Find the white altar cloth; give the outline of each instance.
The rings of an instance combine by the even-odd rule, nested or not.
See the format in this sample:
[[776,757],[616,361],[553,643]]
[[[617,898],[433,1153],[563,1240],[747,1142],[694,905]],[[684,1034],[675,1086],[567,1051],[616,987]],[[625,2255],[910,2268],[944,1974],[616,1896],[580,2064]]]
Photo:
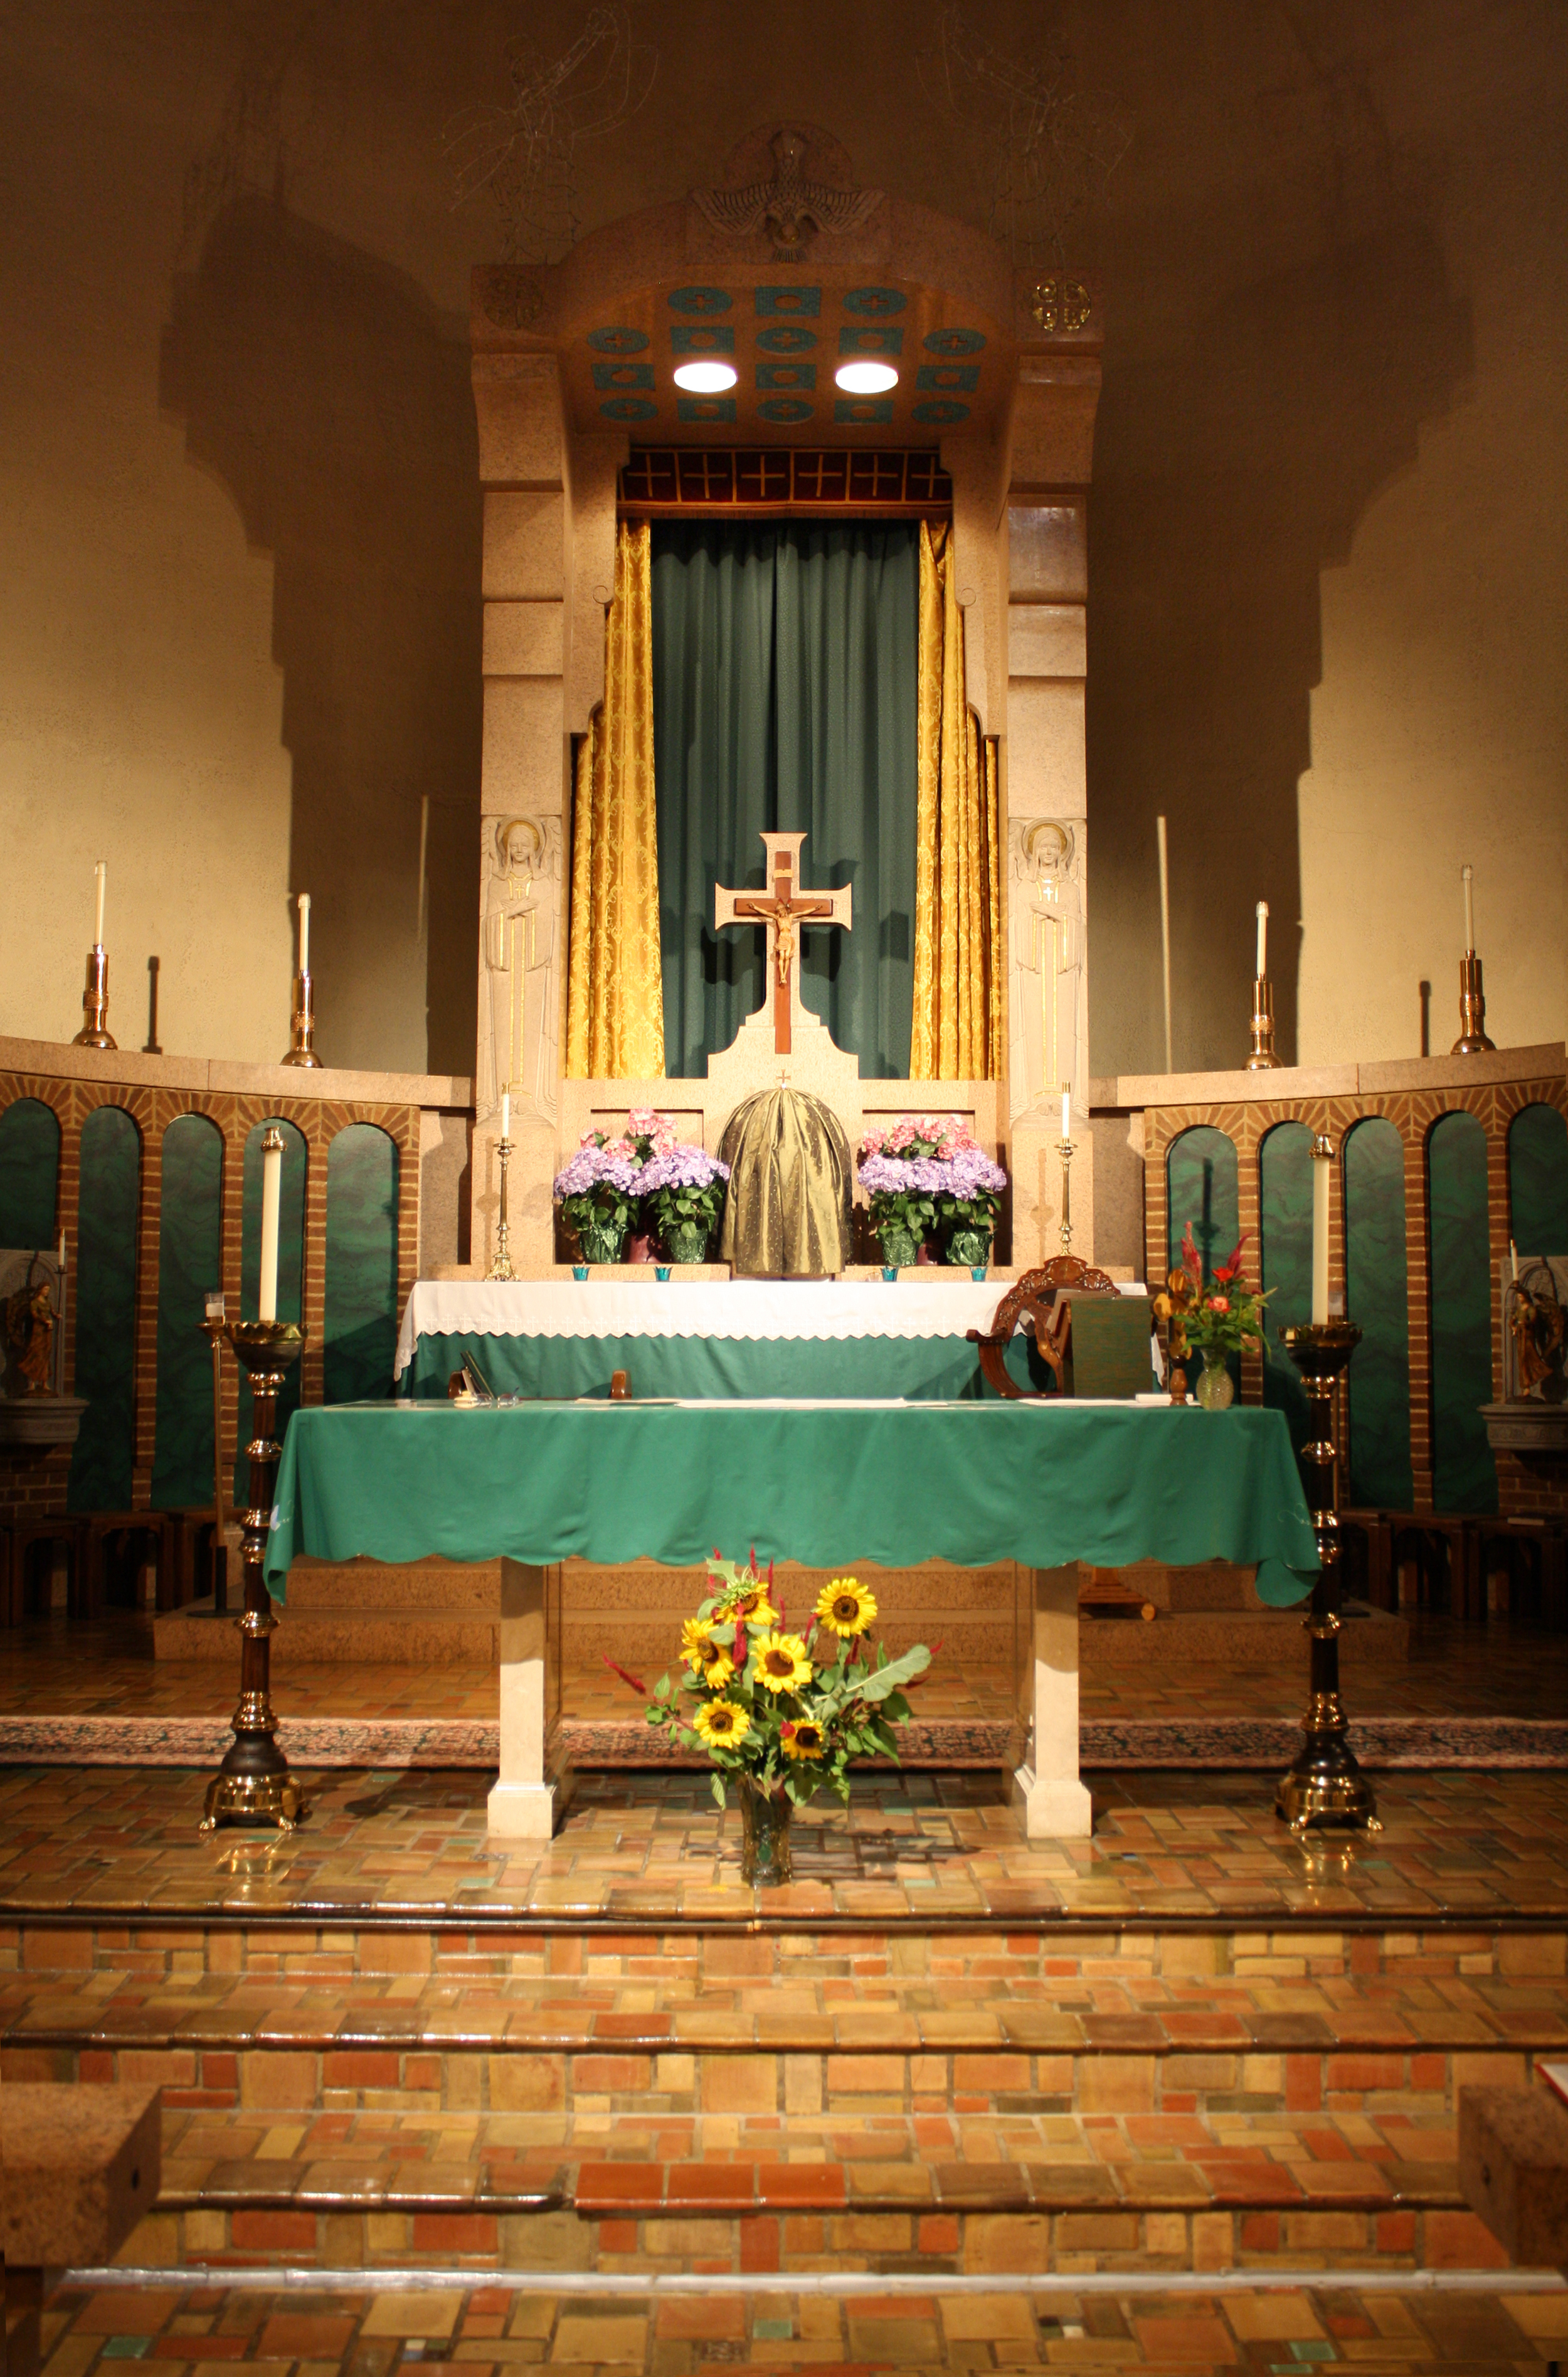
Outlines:
[[1012,1282],[997,1278],[980,1283],[958,1273],[925,1279],[834,1281],[745,1280],[557,1280],[495,1282],[415,1281],[402,1317],[396,1358],[398,1375],[409,1368],[421,1336],[634,1337],[751,1339],[963,1338],[969,1329],[987,1330]]

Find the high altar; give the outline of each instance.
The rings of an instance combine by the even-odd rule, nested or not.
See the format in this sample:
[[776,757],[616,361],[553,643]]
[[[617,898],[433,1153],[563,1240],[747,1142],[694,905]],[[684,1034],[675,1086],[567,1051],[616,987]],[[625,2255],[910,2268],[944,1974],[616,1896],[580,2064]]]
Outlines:
[[[912,1105],[962,1114],[1013,1176],[1008,1254],[1016,1266],[1059,1250],[1061,1087],[1087,1112],[1084,731],[1086,514],[1102,340],[1093,285],[1074,274],[1024,275],[980,232],[885,193],[857,192],[846,230],[803,223],[787,253],[770,213],[747,233],[721,227],[732,211],[704,191],[596,232],[537,280],[480,272],[474,286],[473,372],[484,496],[484,699],[478,1064],[471,1182],[473,1269],[482,1278],[496,1243],[500,1093],[512,1084],[511,1258],[519,1276],[548,1277],[559,1269],[551,1177],[590,1123],[655,1104],[711,1149],[739,1099],[786,1076],[832,1106],[849,1136]],[[585,798],[584,754],[606,709],[607,614],[614,637],[618,524],[801,520],[924,520],[947,534],[944,662],[972,731],[992,790],[976,913],[988,960],[983,1026],[947,1040],[968,1061],[943,1066],[941,1034],[918,1083],[866,1079],[790,987],[791,1046],[780,1058],[771,1014],[760,1010],[697,1079],[595,1071],[568,1047],[573,881],[574,787]],[[857,354],[897,359],[897,392],[873,399],[837,394],[835,367]],[[724,179],[742,187],[769,182],[784,126],[768,126],[739,145]],[[1093,1161],[1086,1121],[1072,1174],[1074,1251],[1093,1252]],[[674,365],[707,352],[738,371],[733,395],[694,398],[674,386]],[[802,126],[808,178],[850,189],[849,161],[826,135]],[[952,946],[970,937],[946,878],[936,887],[934,930]],[[796,863],[797,899],[832,890],[809,835]],[[889,929],[857,889],[851,933]],[[754,882],[764,854],[755,845],[741,857]]]

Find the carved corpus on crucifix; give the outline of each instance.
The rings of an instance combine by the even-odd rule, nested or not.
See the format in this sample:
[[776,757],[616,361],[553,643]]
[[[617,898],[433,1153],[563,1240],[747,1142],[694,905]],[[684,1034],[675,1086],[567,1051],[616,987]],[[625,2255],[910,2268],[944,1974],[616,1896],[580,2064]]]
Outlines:
[[[735,891],[715,886],[715,928],[761,923],[766,927],[766,973],[773,1012],[775,1054],[791,1054],[792,1028],[797,1019],[813,1025],[818,1021],[803,1007],[799,994],[798,934],[805,926],[830,925],[851,928],[851,888],[809,892],[798,891],[800,854],[806,833],[765,832],[761,835],[766,853],[766,885],[760,890]],[[749,1021],[756,1024],[766,1015],[767,1000]]]

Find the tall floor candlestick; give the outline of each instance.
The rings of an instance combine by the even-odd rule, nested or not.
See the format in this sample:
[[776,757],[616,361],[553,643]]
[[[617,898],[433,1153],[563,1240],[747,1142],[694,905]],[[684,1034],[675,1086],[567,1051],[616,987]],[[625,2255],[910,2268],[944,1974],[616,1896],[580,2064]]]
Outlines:
[[223,1444],[221,1348],[227,1335],[224,1294],[217,1290],[207,1296],[203,1327],[210,1341],[212,1361],[214,1434],[214,1498],[213,1587],[215,1613],[225,1614],[227,1607],[227,1560]]
[[276,1739],[276,1721],[269,1697],[270,1635],[277,1625],[264,1575],[279,1446],[272,1433],[286,1367],[299,1357],[306,1332],[295,1323],[261,1321],[230,1325],[226,1334],[252,1382],[254,1435],[247,1448],[249,1504],[244,1514],[244,1609],[238,1622],[242,1639],[241,1690],[232,1723],[234,1739],[207,1793],[201,1831],[209,1833],[224,1823],[291,1829],[310,1812]]
[[1335,1154],[1334,1143],[1325,1132],[1315,1133],[1311,1146],[1313,1195],[1312,1220],[1311,1319],[1314,1324],[1329,1320],[1330,1237],[1330,1181]]
[[1333,1391],[1361,1337],[1360,1330],[1344,1320],[1284,1328],[1280,1335],[1301,1375],[1312,1405],[1314,1439],[1300,1451],[1321,1566],[1304,1622],[1311,1649],[1309,1702],[1302,1722],[1304,1744],[1277,1788],[1276,1810],[1297,1834],[1316,1827],[1381,1831],[1373,1791],[1348,1744],[1348,1722],[1340,1703],[1338,1661],[1343,1592],[1337,1518],[1337,1454],[1334,1438]]
[[513,1144],[508,1135],[504,1134],[496,1145],[500,1169],[499,1188],[499,1209],[495,1256],[486,1275],[490,1281],[508,1281],[516,1277],[509,1253],[508,1171]]

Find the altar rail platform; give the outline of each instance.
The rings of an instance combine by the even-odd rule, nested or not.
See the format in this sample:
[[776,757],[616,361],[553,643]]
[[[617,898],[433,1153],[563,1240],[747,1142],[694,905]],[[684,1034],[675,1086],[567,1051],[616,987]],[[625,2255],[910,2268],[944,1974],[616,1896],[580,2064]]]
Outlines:
[[1093,1840],[1032,1845],[989,1777],[873,1781],[849,1815],[817,1806],[800,1821],[795,1882],[770,1893],[739,1884],[737,1814],[721,1817],[695,1777],[587,1778],[556,1842],[538,1851],[490,1847],[479,1775],[319,1774],[307,1826],[293,1837],[197,1836],[198,1775],[45,1768],[0,1776],[0,2076],[164,2083],[164,2192],[124,2252],[128,2264],[638,2273],[951,2275],[1303,2268],[1393,2273],[1498,2267],[1500,2252],[1457,2193],[1455,2092],[1470,2080],[1529,2084],[1536,2060],[1568,2047],[1568,1781],[1553,1774],[1384,1777],[1382,1835],[1296,1845],[1253,1776],[1096,1777]]

